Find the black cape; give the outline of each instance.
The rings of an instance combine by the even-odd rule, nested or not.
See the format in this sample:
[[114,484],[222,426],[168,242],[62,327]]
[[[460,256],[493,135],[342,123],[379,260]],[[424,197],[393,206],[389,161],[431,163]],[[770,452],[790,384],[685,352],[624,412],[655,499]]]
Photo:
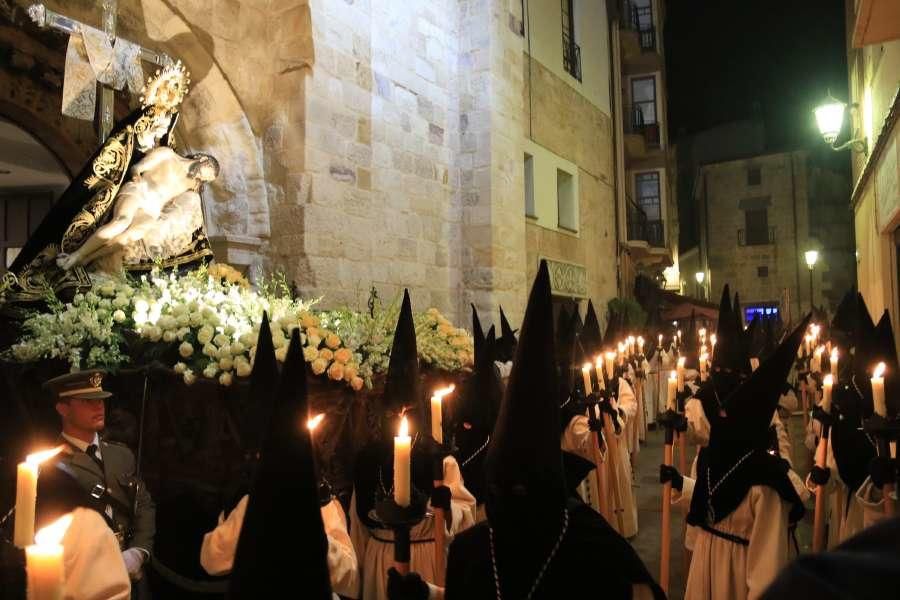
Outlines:
[[[623,538],[595,511],[574,498],[569,498],[570,521],[568,531],[534,595],[533,599],[589,598],[598,597],[600,591],[605,599],[628,599],[632,597],[632,587],[636,584],[646,584],[653,590],[654,598],[662,600],[665,596],[629,543]],[[446,600],[492,599],[497,596],[491,556],[488,522],[482,522],[456,536],[450,547],[447,571]],[[503,596],[509,598],[520,596],[502,582],[516,578],[526,583],[520,597],[525,596],[539,569],[523,574],[520,556],[498,557],[498,564]],[[549,555],[552,545],[551,541],[544,556]],[[523,524],[523,528],[530,529],[530,524]]]

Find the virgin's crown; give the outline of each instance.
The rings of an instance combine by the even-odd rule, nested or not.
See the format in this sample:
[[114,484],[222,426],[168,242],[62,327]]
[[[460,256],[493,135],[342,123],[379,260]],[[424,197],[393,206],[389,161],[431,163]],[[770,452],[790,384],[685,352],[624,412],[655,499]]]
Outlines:
[[180,60],[157,71],[152,77],[148,78],[147,82],[143,88],[141,100],[142,108],[154,107],[161,112],[172,112],[176,110],[183,100],[189,90],[190,74]]

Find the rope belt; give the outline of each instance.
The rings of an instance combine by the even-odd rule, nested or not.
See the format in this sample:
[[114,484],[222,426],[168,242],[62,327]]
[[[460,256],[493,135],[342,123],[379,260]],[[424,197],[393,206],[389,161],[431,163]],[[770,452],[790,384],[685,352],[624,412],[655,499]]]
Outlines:
[[[370,532],[370,537],[380,542],[387,544],[394,544],[396,540],[386,538],[382,538],[375,534]],[[411,539],[409,544],[418,544],[429,543],[434,542],[434,537],[430,538]]]
[[723,532],[704,523],[699,525],[700,528],[715,536],[730,542],[743,546],[749,546],[749,540],[741,537]]

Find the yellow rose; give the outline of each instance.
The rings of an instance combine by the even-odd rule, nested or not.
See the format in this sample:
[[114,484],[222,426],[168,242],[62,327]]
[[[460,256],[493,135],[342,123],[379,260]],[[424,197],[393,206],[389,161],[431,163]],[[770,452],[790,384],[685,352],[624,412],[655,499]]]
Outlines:
[[352,352],[347,348],[342,348],[335,351],[334,354],[334,360],[345,364],[349,362],[352,358]]
[[311,346],[305,346],[303,349],[303,354],[305,362],[311,362],[318,358],[319,353],[317,349]]
[[358,376],[351,379],[351,386],[354,391],[358,391],[361,390],[364,384],[364,380]]
[[314,326],[312,327],[308,327],[306,330],[306,334],[308,337],[312,337],[321,338],[320,332],[318,328]]
[[444,322],[446,323],[442,323],[438,326],[438,330],[441,334],[448,335],[455,329],[449,322]]
[[313,315],[305,312],[300,314],[300,322],[304,328],[308,329],[318,327],[319,323],[319,319]]
[[334,358],[334,354],[329,348],[324,348],[319,351],[319,358],[328,361],[326,362],[331,362]]
[[277,361],[282,362],[285,360],[288,348],[287,346],[283,346],[276,349],[275,354]]
[[357,376],[358,372],[356,365],[350,364],[344,367],[344,377],[345,381],[350,382]]
[[342,363],[334,362],[328,369],[328,374],[329,378],[335,381],[341,381],[344,376],[344,368]]
[[331,333],[326,336],[325,341],[326,345],[333,350],[335,350],[340,347],[341,343],[340,339],[336,334]]
[[311,366],[314,374],[320,375],[326,371],[328,365],[327,361],[321,358],[318,358],[312,362]]

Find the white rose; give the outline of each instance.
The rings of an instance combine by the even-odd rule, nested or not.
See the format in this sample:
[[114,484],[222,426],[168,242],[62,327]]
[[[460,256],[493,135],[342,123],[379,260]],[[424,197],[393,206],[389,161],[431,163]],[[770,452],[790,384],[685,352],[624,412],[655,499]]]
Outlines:
[[160,318],[157,324],[164,330],[174,330],[177,326],[176,320],[173,316],[169,315],[165,315]]
[[187,328],[190,324],[190,319],[189,315],[185,313],[177,316],[176,321],[177,326],[181,328]]
[[231,354],[235,355],[239,355],[243,354],[246,350],[245,346],[242,342],[238,341],[231,344]]
[[85,294],[84,299],[90,303],[94,303],[98,302],[99,298],[99,296],[92,291],[89,291]]
[[233,378],[232,374],[229,372],[225,372],[227,373],[222,373],[219,377],[219,383],[224,386],[229,386],[232,384]]
[[201,325],[203,321],[202,315],[198,312],[191,313],[189,318],[189,322],[191,326],[197,327]]
[[179,340],[183,340],[186,335],[190,333],[190,329],[187,327],[181,327],[177,332],[177,337]]
[[211,344],[212,343],[208,343],[204,345],[202,350],[203,354],[211,358],[217,358],[218,350],[215,345]]
[[303,354],[305,362],[312,362],[318,358],[318,351],[315,347],[309,346],[303,347]]
[[148,316],[146,312],[135,311],[132,316],[133,319],[136,325],[140,326],[145,324],[148,320]]
[[211,379],[216,377],[218,371],[216,363],[211,363],[204,369],[203,373],[204,377]]
[[198,341],[203,344],[208,344],[213,340],[214,334],[214,330],[210,325],[206,325],[201,327],[197,335]]
[[225,371],[229,371],[233,368],[234,364],[233,360],[230,356],[228,357],[223,357],[219,359],[218,365],[221,370]]
[[118,308],[123,308],[129,304],[129,301],[127,297],[119,295],[115,297],[112,301],[112,305]]
[[152,342],[156,342],[160,340],[162,336],[162,332],[160,328],[154,325],[146,329],[149,329],[147,336]]
[[134,289],[130,286],[126,285],[120,288],[120,292],[127,297],[132,297],[134,293]]
[[239,377],[246,377],[250,375],[252,371],[252,368],[249,362],[245,360],[236,360],[235,363],[235,368],[236,372]]
[[184,381],[186,385],[191,385],[196,382],[196,377],[192,370],[186,369],[183,374]]
[[229,336],[222,333],[218,333],[213,339],[213,340],[217,346],[222,347],[229,344],[231,340]]
[[187,306],[184,304],[178,304],[173,306],[172,313],[177,317],[184,316],[182,315],[187,315]]
[[234,326],[231,324],[227,324],[224,329],[225,334],[230,336],[234,334],[236,330]]
[[124,322],[126,318],[126,314],[121,309],[117,310],[113,313],[113,319],[116,323],[120,323]]
[[76,306],[77,306],[82,302],[84,301],[84,295],[80,293],[77,293],[73,298],[72,304]]
[[285,347],[287,342],[283,335],[277,332],[273,334],[273,345],[275,349],[280,349],[283,347]]
[[194,354],[194,347],[188,342],[183,342],[179,347],[179,354],[184,358],[188,358]]
[[108,282],[100,286],[99,290],[102,295],[110,297],[114,296],[116,292],[115,288],[115,284],[112,282]]
[[149,312],[149,303],[144,299],[137,299],[134,304],[136,312],[145,313]]
[[187,367],[186,363],[181,362],[177,362],[174,366],[174,371],[177,373],[182,374],[186,371]]
[[99,301],[98,305],[100,308],[107,309],[111,308],[112,304],[110,300],[108,298],[104,298]]
[[244,346],[249,347],[253,346],[257,336],[252,332],[246,332],[240,336],[239,340]]
[[284,362],[287,353],[288,347],[283,345],[282,347],[275,349],[275,355],[276,359],[280,362]]
[[168,330],[163,333],[162,339],[166,342],[174,342],[177,338],[176,331]]

